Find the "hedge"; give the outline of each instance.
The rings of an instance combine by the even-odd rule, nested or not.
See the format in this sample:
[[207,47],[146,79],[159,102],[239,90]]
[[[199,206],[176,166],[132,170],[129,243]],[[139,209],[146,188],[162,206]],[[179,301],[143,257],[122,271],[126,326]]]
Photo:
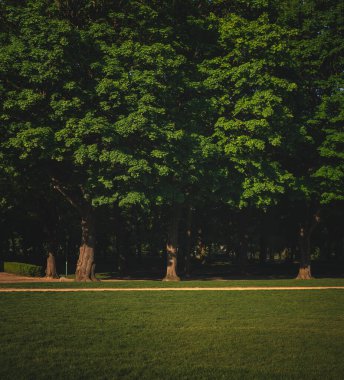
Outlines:
[[40,266],[30,264],[15,262],[4,262],[4,272],[5,272],[26,276],[35,277],[39,277],[43,275],[43,268]]

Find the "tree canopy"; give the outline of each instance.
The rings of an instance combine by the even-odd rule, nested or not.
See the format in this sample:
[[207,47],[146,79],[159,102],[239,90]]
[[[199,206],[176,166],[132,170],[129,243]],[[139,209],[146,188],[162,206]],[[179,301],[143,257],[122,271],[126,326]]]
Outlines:
[[[280,236],[291,260],[299,261],[302,269],[308,268],[316,248],[320,256],[344,258],[342,235],[335,226],[342,213],[344,196],[343,126],[344,118],[343,4],[340,0],[273,1],[189,0],[185,1],[31,0],[25,1],[0,1],[0,221],[5,232],[0,248],[9,255],[42,254],[47,249],[41,241],[54,241],[49,250],[59,256],[70,246],[76,252],[77,217],[80,221],[81,241],[77,270],[79,280],[95,280],[95,257],[119,267],[133,256],[161,255],[167,243],[167,279],[177,279],[177,255],[185,264],[190,257],[203,259],[214,251],[236,257],[259,251],[260,262],[266,258],[266,246],[273,236]],[[42,220],[36,226],[36,238],[29,240],[31,220]],[[311,238],[316,227],[321,237],[313,244]],[[301,277],[311,277],[309,268]],[[40,239],[39,230],[49,231]]]

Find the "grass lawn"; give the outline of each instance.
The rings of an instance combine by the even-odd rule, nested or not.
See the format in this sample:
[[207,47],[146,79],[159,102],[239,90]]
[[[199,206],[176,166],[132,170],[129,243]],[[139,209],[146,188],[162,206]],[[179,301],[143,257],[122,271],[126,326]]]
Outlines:
[[344,379],[344,290],[305,291],[219,292],[160,292],[100,293],[0,293],[0,337],[0,379],[7,379],[232,379]]
[[175,282],[164,282],[159,280],[114,281],[104,281],[87,283],[73,282],[53,282],[29,283],[0,283],[0,288],[85,288],[121,288],[164,287],[249,287],[283,286],[295,286],[299,287],[318,286],[344,286],[344,278],[322,278],[305,281],[292,279],[244,280],[224,280],[218,281],[202,280],[198,280]]

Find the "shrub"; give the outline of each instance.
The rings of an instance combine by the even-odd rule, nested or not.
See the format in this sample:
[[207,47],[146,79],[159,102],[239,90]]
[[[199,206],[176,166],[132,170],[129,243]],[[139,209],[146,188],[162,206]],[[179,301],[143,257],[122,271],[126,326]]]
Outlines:
[[26,276],[37,277],[39,277],[43,275],[43,268],[40,266],[30,264],[15,262],[4,262],[4,271],[10,273]]

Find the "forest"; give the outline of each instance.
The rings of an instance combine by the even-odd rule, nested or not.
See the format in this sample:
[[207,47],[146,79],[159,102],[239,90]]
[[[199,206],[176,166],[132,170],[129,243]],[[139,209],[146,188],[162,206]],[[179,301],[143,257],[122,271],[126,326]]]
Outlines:
[[277,274],[281,265],[290,268],[294,277],[306,280],[318,275],[312,268],[343,268],[344,262],[344,2],[339,0],[56,0],[0,0],[0,252],[2,260],[46,265],[46,275],[51,278],[63,273],[66,260],[77,281],[97,281],[96,272],[135,273],[177,281],[193,274],[215,271],[245,273],[248,267],[262,268],[273,264]]

